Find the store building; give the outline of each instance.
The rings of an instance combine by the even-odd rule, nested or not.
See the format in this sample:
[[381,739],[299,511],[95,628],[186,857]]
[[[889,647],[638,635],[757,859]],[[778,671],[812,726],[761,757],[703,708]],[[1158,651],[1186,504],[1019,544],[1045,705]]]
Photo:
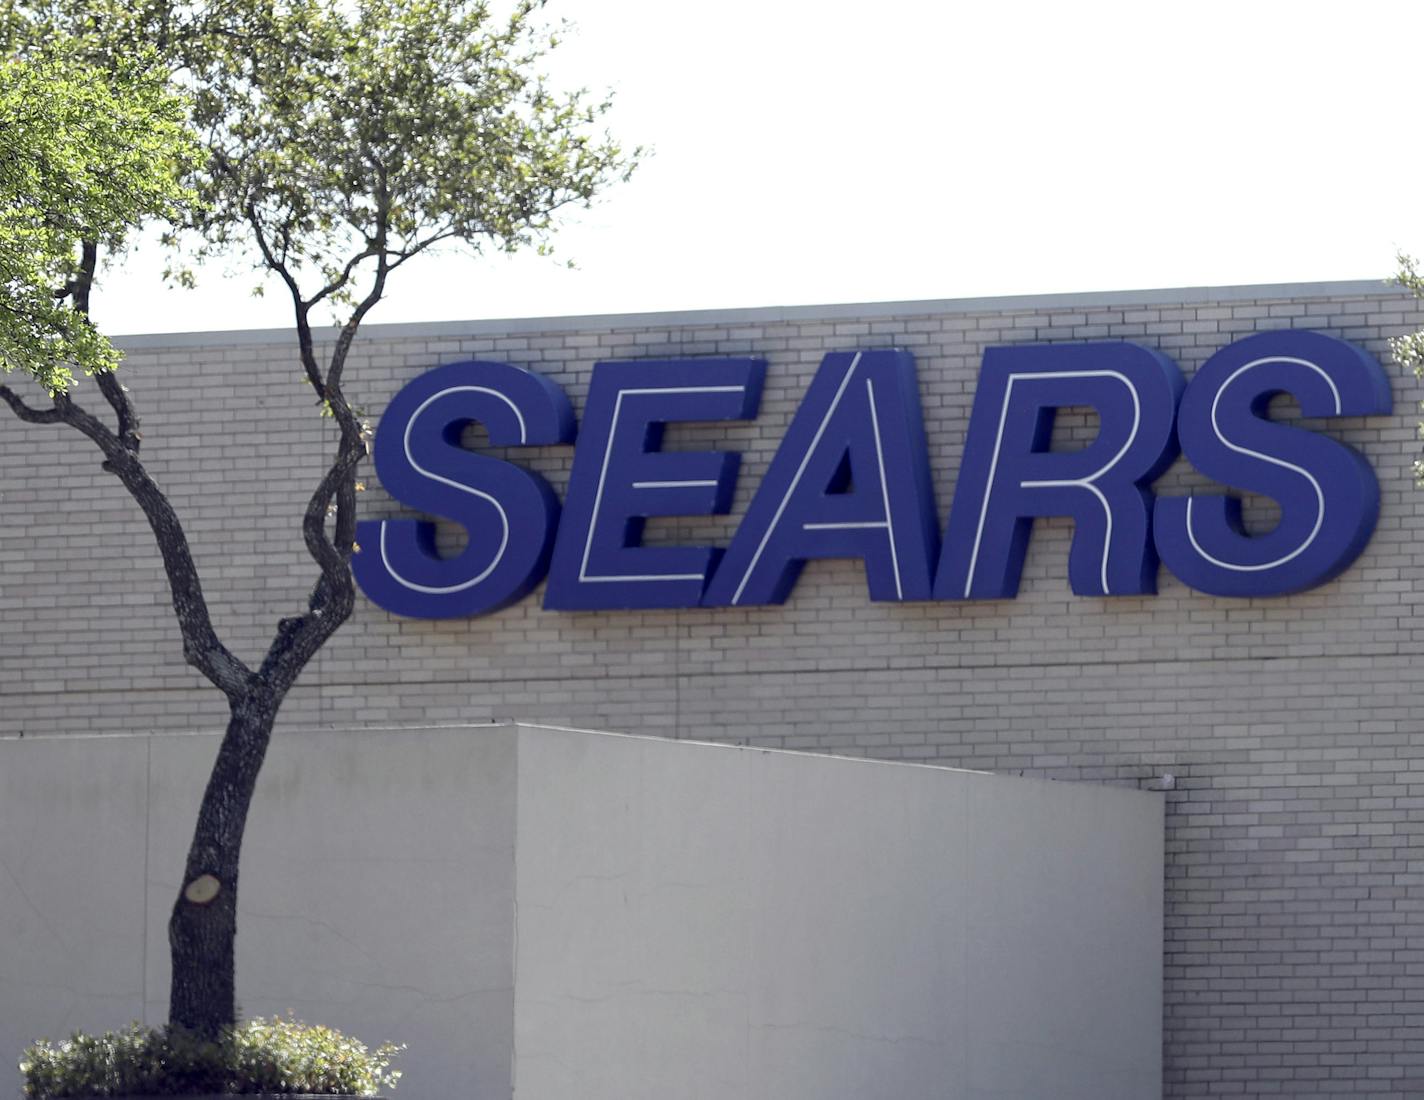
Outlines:
[[[1166,789],[1162,1080],[1165,1095],[1408,1096],[1424,1093],[1424,754],[1415,661],[1424,648],[1416,613],[1424,498],[1414,486],[1418,384],[1391,364],[1387,340],[1424,326],[1424,314],[1406,293],[1377,283],[1347,283],[368,327],[353,353],[347,389],[376,417],[430,369],[475,359],[525,368],[558,383],[585,434],[608,422],[589,395],[597,361],[764,360],[759,399],[710,423],[670,422],[661,449],[741,454],[729,513],[651,518],[639,535],[646,546],[726,548],[730,563],[759,487],[776,481],[777,452],[826,375],[827,355],[902,349],[915,379],[926,439],[881,471],[884,499],[906,488],[923,453],[937,539],[978,446],[970,424],[987,349],[1131,341],[1133,363],[1169,361],[1188,385],[1178,405],[1137,401],[1139,420],[1160,433],[1134,478],[1149,478],[1158,500],[1226,491],[1181,456],[1156,477],[1175,426],[1192,453],[1184,416],[1214,426],[1219,402],[1187,412],[1194,378],[1215,354],[1259,333],[1308,331],[1362,350],[1384,367],[1391,395],[1331,378],[1343,415],[1321,415],[1310,392],[1298,394],[1312,438],[1347,443],[1371,475],[1352,496],[1302,458],[1241,457],[1316,484],[1318,521],[1257,494],[1243,502],[1245,531],[1263,541],[1301,524],[1339,542],[1325,559],[1279,582],[1222,596],[1186,568],[1154,568],[1147,530],[1120,584],[1118,550],[1100,555],[1102,584],[1132,595],[1074,595],[1069,582],[1073,521],[1052,515],[1033,522],[1016,596],[871,599],[861,559],[811,560],[783,603],[627,607],[638,597],[587,597],[537,590],[490,614],[435,619],[395,616],[368,601],[318,658],[285,705],[287,731],[515,721],[919,762],[1056,780]],[[222,701],[185,668],[150,534],[84,442],[65,430],[6,423],[0,443],[0,737],[208,730],[222,724]],[[145,458],[186,518],[219,630],[244,657],[264,647],[274,621],[301,604],[312,575],[297,521],[323,458],[326,428],[300,379],[290,332],[253,332],[129,338],[125,374],[144,411]],[[569,484],[575,447],[551,442],[489,451],[542,474],[586,533],[597,529],[593,490]],[[1047,445],[1062,455],[1124,430],[1122,416],[1090,389],[1063,394]],[[416,517],[372,476],[362,515],[372,520]],[[876,488],[865,467],[832,473],[833,488],[864,497]],[[1005,513],[995,563],[1015,557],[1014,514]],[[933,584],[955,567],[932,546],[922,552]],[[1089,493],[1081,470],[1034,482]],[[984,496],[974,531],[991,545],[993,508]],[[580,563],[553,545],[553,570],[568,581]],[[896,546],[894,573],[917,597],[905,549]],[[751,546],[777,548],[774,507]],[[1294,419],[1293,398],[1275,398],[1272,416]],[[519,554],[537,559],[539,545],[510,537]],[[444,554],[460,552],[458,534],[441,531]],[[1000,430],[1014,408],[1003,390]],[[464,441],[484,450],[482,428]]]

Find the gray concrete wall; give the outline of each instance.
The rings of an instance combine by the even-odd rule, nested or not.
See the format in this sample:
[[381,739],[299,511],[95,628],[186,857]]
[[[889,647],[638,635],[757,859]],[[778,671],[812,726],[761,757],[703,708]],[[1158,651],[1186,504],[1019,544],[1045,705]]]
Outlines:
[[[856,564],[814,563],[785,607],[571,615],[541,612],[536,597],[488,618],[438,623],[397,622],[365,604],[308,673],[283,712],[290,726],[352,726],[503,718],[951,764],[1039,776],[1135,784],[1168,770],[1180,778],[1168,800],[1164,1076],[1170,1097],[1242,1094],[1408,1096],[1424,1091],[1424,971],[1419,967],[1424,750],[1416,721],[1424,696],[1416,672],[1424,641],[1417,619],[1424,499],[1412,484],[1418,381],[1396,375],[1396,416],[1326,426],[1367,454],[1383,485],[1381,524],[1364,556],[1332,584],[1285,600],[1217,600],[1189,592],[1164,572],[1157,598],[1095,600],[1070,597],[1064,577],[1068,526],[1039,524],[1018,600],[980,604],[871,605]],[[745,454],[733,519],[666,524],[657,537],[727,540],[824,351],[901,344],[917,355],[941,517],[947,513],[981,352],[992,343],[1125,338],[1165,351],[1190,375],[1216,348],[1255,330],[1308,326],[1358,342],[1387,362],[1387,339],[1424,325],[1417,303],[1396,289],[1365,283],[1124,293],[1059,297],[369,328],[349,374],[353,396],[377,414],[398,386],[429,366],[480,355],[548,371],[581,408],[592,363],[601,357],[761,354],[770,364],[758,420],[678,434],[673,444],[711,437]],[[217,727],[222,703],[184,667],[149,534],[81,439],[12,422],[0,424],[0,732],[59,733]],[[127,379],[145,410],[145,454],[187,518],[220,627],[246,657],[259,653],[276,619],[301,605],[311,576],[296,522],[327,445],[287,332],[131,339]],[[533,460],[562,490],[569,455],[552,447]],[[1171,492],[1199,482],[1180,462],[1160,483]],[[368,517],[398,512],[376,489],[364,499]]]
[[575,1097],[585,1100],[924,1100],[1016,1097],[1044,1100],[1139,1100],[1159,1094],[1161,1067],[1161,799],[1139,792],[794,754],[687,746],[657,740],[553,733],[520,741],[516,1100]]
[[[527,727],[484,727],[387,731],[309,731],[277,739],[255,803],[240,887],[238,996],[247,1015],[287,1013],[337,1026],[369,1041],[405,1041],[403,1100],[579,1098],[583,1100],[862,1100],[865,1096],[1130,1100],[1154,1094],[1160,1077],[1162,805],[1159,795],[927,768]],[[163,927],[215,736],[0,739],[0,1047],[12,1057],[33,1037],[163,1020],[168,969]]]
[[[370,1043],[404,1041],[414,1045],[401,1095],[416,1100],[507,1096],[512,1067],[515,745],[512,729],[477,731],[325,731],[275,740],[252,810],[239,890],[238,1001],[244,1016],[286,1015],[339,1028]],[[166,1020],[169,970],[166,930],[216,735],[0,740],[0,1058],[11,1067],[29,1040]],[[17,1096],[18,1074],[0,1076],[0,1096]]]

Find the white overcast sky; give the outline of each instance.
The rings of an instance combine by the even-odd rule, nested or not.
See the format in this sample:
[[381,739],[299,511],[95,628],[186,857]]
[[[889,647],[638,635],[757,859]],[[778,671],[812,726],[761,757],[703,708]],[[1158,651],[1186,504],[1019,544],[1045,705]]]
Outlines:
[[[1424,125],[1414,68],[1424,29],[1421,0],[1168,2],[961,2],[957,0],[724,0],[712,5],[640,0],[554,0],[548,11],[575,18],[578,30],[549,63],[560,81],[616,90],[612,127],[623,141],[656,149],[633,179],[569,221],[554,243],[573,271],[541,257],[434,257],[404,268],[370,322],[440,320],[1386,277],[1398,247],[1424,252]],[[283,295],[250,296],[256,276],[243,266],[203,270],[197,292],[162,288],[160,250],[144,244],[103,279],[95,315],[108,332],[127,333],[286,326],[291,310]]]

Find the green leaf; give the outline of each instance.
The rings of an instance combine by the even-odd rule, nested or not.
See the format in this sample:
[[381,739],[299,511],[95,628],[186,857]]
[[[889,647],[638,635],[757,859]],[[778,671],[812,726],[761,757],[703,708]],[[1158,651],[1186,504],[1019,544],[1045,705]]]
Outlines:
[[172,217],[194,194],[179,182],[198,151],[185,123],[185,103],[170,90],[150,51],[141,51],[107,72],[83,62],[73,41],[49,39],[37,56],[0,60],[0,369],[27,371],[52,393],[66,390],[75,367],[86,372],[114,369],[119,354],[76,304],[74,281],[83,241],[113,250],[122,246],[126,234],[148,217]]

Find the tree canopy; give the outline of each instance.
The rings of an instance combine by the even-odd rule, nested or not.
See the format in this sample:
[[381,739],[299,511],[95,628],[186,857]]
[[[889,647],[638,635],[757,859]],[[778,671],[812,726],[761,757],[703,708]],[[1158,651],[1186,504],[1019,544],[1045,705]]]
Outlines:
[[204,204],[194,222],[200,255],[231,247],[252,250],[296,290],[298,301],[347,300],[363,270],[372,283],[430,247],[449,241],[510,251],[543,241],[561,207],[587,202],[608,183],[630,171],[635,160],[594,127],[608,103],[549,91],[535,65],[556,40],[533,24],[534,3],[520,3],[506,20],[495,20],[485,4],[444,0],[290,0],[228,13],[226,27],[242,47],[207,51],[193,65],[195,120],[211,157],[199,185]]
[[173,217],[190,194],[179,181],[197,149],[185,126],[185,103],[168,89],[163,73],[140,57],[107,71],[84,64],[71,49],[57,48],[31,59],[0,58],[0,368],[26,371],[51,393],[67,390],[75,368],[88,372],[112,369],[119,354],[72,300],[89,289],[75,284],[84,243],[116,249],[130,230],[148,217]]
[[[1390,343],[1393,356],[1400,365],[1412,371],[1416,378],[1424,378],[1424,331],[1416,331],[1392,339]],[[1424,274],[1420,270],[1419,262],[1413,257],[1401,252],[1397,256],[1398,269],[1393,281],[1411,292],[1416,298],[1424,299]],[[1417,484],[1424,486],[1424,458],[1414,460],[1413,470]],[[1420,437],[1424,439],[1424,422],[1419,427]]]
[[[523,0],[501,19],[476,0],[0,0],[0,87],[0,161],[13,169],[0,194],[14,218],[0,223],[1,247],[22,243],[2,260],[11,329],[0,330],[0,364],[28,370],[49,390],[49,406],[31,404],[3,384],[0,399],[29,424],[67,424],[91,441],[147,518],[164,563],[186,660],[226,697],[230,717],[204,794],[170,923],[170,1023],[215,1036],[235,1021],[234,951],[240,852],[252,796],[281,704],[316,653],[353,612],[357,468],[366,455],[366,427],[347,396],[344,373],[354,338],[394,272],[419,254],[444,244],[509,251],[544,244],[560,209],[588,202],[638,161],[597,128],[608,102],[548,89],[538,64],[557,39],[535,23],[538,2]],[[227,648],[216,632],[181,519],[144,463],[137,406],[110,371],[115,353],[87,321],[88,297],[100,248],[119,245],[126,230],[149,215],[175,219],[169,243],[184,242],[199,259],[221,251],[243,252],[279,278],[292,300],[300,372],[335,425],[332,451],[297,522],[316,570],[304,610],[277,620],[268,650],[249,662]],[[92,371],[113,425],[64,392],[72,364]],[[333,312],[339,327],[330,348],[317,349],[311,314]],[[56,41],[67,43],[63,67],[48,57]],[[192,203],[179,178],[192,181]]]

